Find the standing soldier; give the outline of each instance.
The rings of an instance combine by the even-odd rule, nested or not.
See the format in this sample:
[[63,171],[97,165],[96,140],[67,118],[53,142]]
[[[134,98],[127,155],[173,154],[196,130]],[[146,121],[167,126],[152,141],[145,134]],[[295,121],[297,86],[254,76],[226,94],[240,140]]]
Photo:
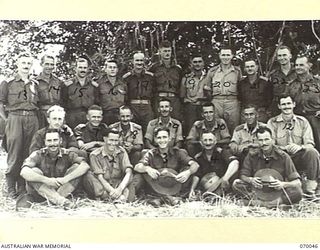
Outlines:
[[204,61],[201,55],[193,55],[191,59],[191,73],[186,74],[182,79],[180,93],[181,98],[183,98],[184,102],[184,119],[185,125],[184,129],[185,133],[189,132],[194,122],[201,119],[201,99],[203,99],[203,93],[204,81],[201,81],[205,78],[206,73],[204,69]]
[[144,53],[138,52],[133,55],[133,70],[125,74],[123,78],[127,86],[127,100],[133,113],[134,117],[134,121],[142,126],[144,132],[146,129],[149,121],[153,119],[154,115],[152,106],[152,102],[154,93],[154,86],[155,88],[153,73],[145,70],[145,58]]
[[20,172],[23,161],[29,154],[29,148],[33,134],[37,131],[39,126],[37,117],[38,87],[38,81],[28,79],[28,75],[33,62],[32,56],[26,53],[24,53],[19,55],[17,62],[17,73],[14,78],[3,82],[0,86],[0,116],[6,121],[5,136],[5,142],[8,154],[7,159],[6,181],[8,188],[8,196],[15,199],[19,194],[25,191],[25,182],[20,176]]
[[258,75],[258,66],[257,62],[251,59],[246,60],[244,65],[244,69],[247,75],[248,76],[240,81],[238,88],[238,98],[241,104],[241,110],[243,111],[244,107],[250,104],[256,106],[256,110],[258,115],[258,120],[262,122],[266,123],[270,117],[269,107],[271,104],[273,96],[273,92],[272,85],[268,82],[266,78]]
[[47,120],[47,111],[51,106],[55,105],[59,105],[61,100],[61,89],[63,82],[52,73],[55,67],[55,60],[53,56],[49,55],[44,55],[41,59],[41,65],[43,69],[39,76],[35,79],[39,82],[39,105],[40,109],[39,116],[39,128],[42,128],[48,125]]
[[205,79],[206,83],[205,89],[207,94],[212,98],[212,102],[216,108],[216,112],[218,116],[226,121],[229,131],[233,132],[234,128],[239,125],[240,119],[240,108],[238,100],[238,84],[242,76],[241,70],[239,67],[232,65],[232,59],[234,55],[233,50],[229,47],[223,47],[220,51],[219,56],[221,63],[214,67],[209,70],[206,78]]
[[73,129],[79,124],[87,121],[86,117],[88,108],[92,105],[98,103],[98,87],[97,83],[93,81],[88,75],[89,68],[87,59],[83,58],[79,58],[76,62],[76,73],[75,77],[70,80],[66,82],[62,89],[62,96],[64,105],[63,105],[67,112],[66,121],[69,126]]
[[270,74],[270,80],[273,85],[273,100],[271,106],[272,117],[277,115],[281,113],[280,112],[278,108],[278,104],[279,96],[281,96],[286,90],[287,85],[291,82],[296,78],[296,74],[293,66],[292,66],[290,61],[292,57],[291,51],[289,47],[285,46],[279,46],[276,53],[278,63],[279,63],[280,67],[273,70]]
[[103,110],[103,123],[109,125],[118,121],[119,107],[124,106],[126,91],[126,86],[122,79],[117,76],[118,72],[118,66],[116,60],[109,60],[105,62],[105,74],[98,80],[99,86],[99,94],[100,104]]
[[155,80],[156,84],[156,93],[157,97],[155,101],[158,105],[158,100],[162,98],[166,98],[170,100],[172,104],[173,110],[172,116],[176,119],[181,120],[181,105],[179,96],[181,79],[182,72],[181,67],[173,62],[172,57],[172,50],[171,43],[165,39],[159,46],[160,62],[155,64],[151,66],[150,71],[154,73]]

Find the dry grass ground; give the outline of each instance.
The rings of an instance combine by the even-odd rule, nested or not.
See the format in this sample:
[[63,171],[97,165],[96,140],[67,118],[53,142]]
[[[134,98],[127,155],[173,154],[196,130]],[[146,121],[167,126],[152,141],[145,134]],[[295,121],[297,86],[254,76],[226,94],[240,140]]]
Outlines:
[[[231,196],[227,196],[220,199],[205,198],[200,201],[185,202],[175,206],[164,206],[159,208],[155,208],[143,201],[139,201],[129,204],[118,204],[106,203],[99,201],[95,201],[85,198],[74,198],[77,204],[77,208],[73,210],[67,210],[48,204],[38,203],[33,205],[31,209],[26,209],[19,211],[15,211],[15,202],[11,199],[6,198],[3,191],[0,195],[1,206],[0,207],[0,218],[92,218],[166,218],[170,217],[179,218],[198,218],[213,217],[236,218],[320,218],[320,203],[316,203],[304,200],[290,208],[282,209],[284,208],[269,209],[253,206],[243,206],[240,201]],[[2,191],[4,187],[4,171],[6,164],[5,154],[0,155],[0,186]]]

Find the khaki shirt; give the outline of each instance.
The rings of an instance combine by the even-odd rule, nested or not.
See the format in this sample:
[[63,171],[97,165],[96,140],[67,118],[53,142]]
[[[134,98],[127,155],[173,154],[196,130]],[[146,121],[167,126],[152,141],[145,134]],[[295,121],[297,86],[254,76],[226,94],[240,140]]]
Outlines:
[[183,98],[185,103],[189,103],[200,104],[199,98],[203,98],[204,96],[203,87],[204,89],[204,83],[206,83],[202,80],[204,79],[206,75],[205,71],[203,71],[201,77],[199,78],[192,72],[188,74],[187,74],[183,77],[181,82],[180,97]]
[[230,67],[227,71],[223,71],[221,67],[221,65],[217,65],[209,70],[205,79],[205,85],[204,89],[206,90],[210,90],[212,92],[212,96],[219,96],[217,95],[227,96],[231,95],[232,96],[237,96],[238,94],[238,83],[242,77],[241,69],[239,67],[232,65]]
[[273,69],[275,70],[271,71],[270,78],[270,82],[272,83],[273,87],[273,93],[275,97],[277,97],[284,93],[285,93],[287,87],[297,76],[293,67],[292,67],[286,76],[281,70],[281,68]]
[[57,105],[61,103],[61,91],[63,82],[57,77],[55,75],[51,75],[48,82],[41,73],[36,79],[39,83],[39,103],[40,107],[43,105]]
[[120,121],[115,123],[110,125],[109,127],[110,129],[112,128],[117,130],[120,134],[120,146],[128,146],[139,145],[143,145],[143,142],[142,127],[136,123],[130,122],[130,127],[126,134],[122,129]]
[[281,114],[277,116],[270,119],[267,124],[270,129],[272,130],[276,145],[281,146],[285,146],[291,143],[294,143],[300,145],[305,145],[310,144],[314,146],[314,139],[311,127],[308,121],[303,116],[294,115],[290,122],[285,122]]

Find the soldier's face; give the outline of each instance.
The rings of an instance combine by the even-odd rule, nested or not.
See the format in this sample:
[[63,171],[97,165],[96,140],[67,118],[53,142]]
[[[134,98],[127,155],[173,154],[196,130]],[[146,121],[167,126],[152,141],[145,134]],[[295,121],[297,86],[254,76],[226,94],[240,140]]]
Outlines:
[[60,129],[64,123],[64,114],[63,116],[62,112],[58,112],[52,111],[54,112],[51,112],[47,120],[48,120],[49,128],[58,129]]
[[18,73],[23,74],[28,74],[31,68],[33,63],[33,59],[30,57],[26,57],[22,56],[24,57],[20,57],[17,62]]
[[170,139],[169,135],[167,131],[159,131],[155,138],[155,141],[159,147],[159,148],[164,149],[168,147]]
[[277,52],[277,62],[278,60],[279,64],[284,65],[290,64],[290,60],[292,57],[292,56],[289,50],[287,49],[279,49]]
[[303,58],[297,58],[295,62],[295,70],[298,75],[300,75],[304,74],[309,73],[310,69],[310,64],[308,63],[308,59],[305,57],[301,57]]
[[210,106],[206,107],[203,107],[203,111],[202,114],[203,118],[207,121],[209,121],[209,122],[214,120],[215,113],[214,111],[214,107]]
[[204,133],[203,135],[202,133],[201,140],[201,144],[204,149],[209,150],[213,149],[216,144],[217,140],[215,136],[211,133]]
[[47,75],[50,75],[53,71],[55,66],[54,59],[47,57],[45,57],[42,63],[41,64],[41,65],[43,69],[43,73]]
[[230,65],[231,63],[232,57],[233,59],[233,54],[231,50],[232,49],[222,49],[219,54],[219,58],[222,64],[226,65]]
[[162,47],[164,48],[160,48],[159,51],[159,52],[161,59],[166,60],[170,60],[171,58],[172,53],[172,49],[169,47]]
[[295,107],[295,102],[290,98],[292,97],[287,97],[285,98],[281,98],[279,102],[278,107],[284,115],[289,115],[293,114],[293,111]]
[[87,75],[88,69],[88,62],[78,62],[77,65],[76,69],[76,73],[78,77],[83,78]]
[[104,137],[105,145],[108,151],[110,152],[114,152],[117,147],[119,144],[119,134],[109,133],[109,135]]
[[252,125],[256,123],[257,119],[257,113],[255,109],[256,108],[246,108],[248,109],[244,109],[243,113],[245,120],[245,121],[248,125]]
[[160,103],[159,101],[159,106],[158,111],[162,117],[168,117],[172,111],[172,108],[170,102],[166,101],[161,101]]
[[94,127],[98,127],[100,124],[103,118],[103,112],[99,110],[91,110],[88,112],[87,119],[92,126]]
[[105,69],[105,71],[108,76],[115,77],[117,75],[118,71],[118,67],[116,63],[112,62],[107,62]]
[[270,152],[274,143],[270,133],[268,131],[264,131],[266,132],[260,134],[259,132],[257,135],[258,143],[261,149],[265,152]]
[[61,142],[61,138],[57,132],[53,132],[51,133],[47,133],[45,137],[45,146],[48,148],[49,152],[57,152],[59,150]]
[[202,71],[204,68],[204,61],[202,57],[194,57],[191,62],[191,66],[193,70],[194,69],[196,71]]
[[133,117],[131,111],[128,109],[120,109],[119,115],[120,121],[123,125],[128,125],[131,121]]
[[254,61],[249,61],[245,62],[245,64],[244,69],[248,76],[249,75],[255,75],[257,73],[258,69],[258,67]]
[[144,67],[144,55],[141,53],[136,53],[135,55],[134,53],[133,59],[133,63],[134,69],[143,69]]

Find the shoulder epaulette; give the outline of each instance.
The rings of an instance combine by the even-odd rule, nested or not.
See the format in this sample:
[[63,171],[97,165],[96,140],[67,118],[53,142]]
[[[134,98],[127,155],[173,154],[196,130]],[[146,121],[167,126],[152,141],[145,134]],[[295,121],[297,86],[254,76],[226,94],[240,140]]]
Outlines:
[[[46,147],[39,149],[40,153],[43,154],[47,152],[47,147]],[[32,154],[36,153],[38,151],[34,151]]]
[[130,76],[131,75],[133,74],[130,72],[128,72],[126,73],[121,77],[124,79]]
[[101,151],[102,147],[101,148],[97,148],[90,153],[90,155],[99,155]]
[[202,152],[197,153],[194,157],[196,159],[198,159],[202,154]]
[[176,64],[174,65],[180,69],[182,69],[182,67],[178,64]]
[[151,125],[156,125],[158,120],[159,119],[152,119],[154,120],[150,120],[149,123]]
[[201,128],[203,124],[202,121],[196,121],[194,124],[195,127],[197,128]]
[[188,73],[187,73],[183,76],[185,77],[188,78],[186,77],[191,77],[192,76],[192,72]]
[[208,73],[216,71],[219,67],[219,65],[216,65],[212,67],[208,70]]
[[264,76],[259,76],[259,78],[265,81],[268,81],[268,78]]
[[64,85],[68,87],[69,86],[73,84],[73,79],[69,79],[69,80],[64,81]]
[[76,130],[80,130],[86,127],[86,124],[79,124],[73,129]]
[[110,130],[112,128],[117,128],[118,127],[120,122],[116,122],[114,123],[109,125]]
[[271,118],[267,121],[270,122],[276,122],[277,118],[277,116]]
[[104,123],[100,123],[100,126],[107,129],[108,127],[108,125]]
[[308,121],[305,117],[298,115],[296,115],[297,118],[303,121]]
[[99,85],[96,81],[92,80],[91,83],[94,87],[99,87]]
[[149,71],[145,71],[145,74],[152,76],[154,76],[154,74],[153,73]]
[[133,127],[139,130],[143,129],[142,128],[142,126],[138,124],[134,123],[133,122]]
[[240,124],[242,125],[238,125],[235,129],[236,133],[237,132],[244,129],[244,124]]
[[10,76],[10,77],[4,79],[4,81],[8,82],[8,83],[14,80],[16,78],[14,76]]

